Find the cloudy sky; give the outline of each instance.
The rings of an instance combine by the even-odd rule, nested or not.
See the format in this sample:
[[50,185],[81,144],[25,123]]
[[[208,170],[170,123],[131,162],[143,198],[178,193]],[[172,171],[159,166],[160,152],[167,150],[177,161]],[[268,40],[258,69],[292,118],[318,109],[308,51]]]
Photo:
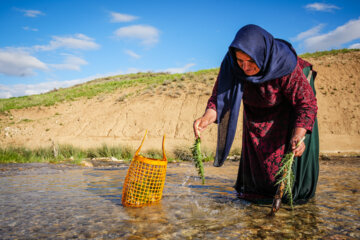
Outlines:
[[360,0],[308,1],[265,0],[261,1],[223,0],[185,0],[179,1],[101,0],[0,0],[0,98],[6,98],[41,93],[57,88],[69,86],[99,77],[143,71],[185,72],[218,67],[238,29],[249,23],[260,25],[275,36],[291,42],[299,54],[307,52],[345,48],[360,48]]

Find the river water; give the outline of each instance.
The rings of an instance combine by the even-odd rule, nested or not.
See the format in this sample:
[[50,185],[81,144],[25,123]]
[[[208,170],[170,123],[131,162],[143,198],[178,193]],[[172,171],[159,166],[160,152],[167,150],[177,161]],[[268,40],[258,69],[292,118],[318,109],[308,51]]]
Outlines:
[[210,163],[205,166],[206,184],[202,185],[192,164],[188,163],[173,163],[168,165],[166,181],[162,200],[159,204],[142,208],[124,208],[121,204],[122,188],[128,165],[108,168],[87,168],[37,163],[33,164],[16,164],[0,165],[0,239],[170,239],[344,239],[360,239],[360,200],[359,196],[360,174],[360,159],[338,159],[340,160],[322,161],[320,165],[320,176],[316,196],[309,203],[295,207],[293,211],[284,204],[273,219],[266,216],[270,210],[270,205],[257,205],[238,199],[233,188],[237,173],[238,163],[229,161],[221,168],[212,167]]

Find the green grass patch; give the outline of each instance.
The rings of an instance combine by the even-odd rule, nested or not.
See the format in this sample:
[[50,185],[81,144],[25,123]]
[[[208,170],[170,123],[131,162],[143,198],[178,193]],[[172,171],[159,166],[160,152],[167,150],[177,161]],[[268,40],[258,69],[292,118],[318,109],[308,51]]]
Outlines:
[[131,160],[135,151],[132,148],[128,147],[110,147],[104,144],[100,147],[94,148],[92,148],[85,150],[85,154],[86,158],[91,158],[110,157],[115,157],[115,158],[124,160],[129,161]]
[[[0,113],[4,113],[11,109],[20,109],[38,106],[51,106],[58,103],[74,101],[81,98],[85,98],[90,99],[98,95],[110,93],[120,89],[125,89],[130,87],[141,86],[144,90],[150,88],[154,89],[156,86],[166,85],[179,80],[185,81],[184,80],[196,81],[201,76],[216,76],[218,69],[208,69],[182,74],[154,73],[141,73],[121,75],[97,79],[81,84],[76,85],[72,87],[66,88],[55,89],[52,91],[46,93],[28,96],[16,97],[5,99],[0,99]],[[125,95],[119,98],[119,102],[123,100],[132,95]],[[55,115],[59,115],[57,112]]]
[[134,152],[132,148],[126,147],[109,147],[105,145],[100,147],[96,148],[85,149],[77,148],[71,145],[60,145],[57,149],[57,154],[55,154],[52,147],[42,148],[30,149],[23,147],[16,147],[0,148],[0,163],[28,163],[37,162],[60,163],[67,163],[78,164],[86,158],[114,157],[121,160],[129,161],[132,159]]
[[[179,147],[175,148],[171,154],[171,157],[172,155],[174,159],[182,161],[193,161],[193,157],[191,149],[191,147],[187,147],[183,146],[181,147]],[[215,158],[215,152],[205,147],[201,146],[201,153],[203,157],[202,161],[203,160],[205,162],[213,161]]]
[[[135,150],[127,146],[108,146],[105,144],[99,147],[84,149],[65,144],[57,146],[55,154],[53,146],[32,149],[21,147],[5,147],[7,148],[0,147],[0,163],[31,163],[35,162],[54,163],[61,163],[80,164],[85,159],[101,158],[105,157],[109,158],[113,157],[117,159],[123,160],[126,162],[130,162],[134,155]],[[166,152],[168,162],[181,161],[192,161],[192,156],[189,148],[183,147],[182,148],[178,148],[171,152]],[[140,153],[144,157],[156,159],[162,159],[163,155],[162,151],[157,149],[150,149]],[[213,161],[215,156],[213,152],[205,148],[202,151],[204,157],[203,161]]]
[[18,122],[20,123],[26,123],[31,122],[34,120],[28,119],[23,119]]
[[299,55],[302,58],[318,58],[324,56],[330,55],[334,56],[334,55],[346,53],[351,52],[355,52],[360,51],[360,49],[336,49],[338,50],[321,51],[319,51],[311,53],[306,53]]
[[118,89],[122,89],[137,86],[141,86],[146,87],[152,85],[159,85],[167,81],[172,81],[177,78],[183,75],[181,74],[149,73],[134,74],[122,75],[100,79],[97,79],[86,83],[68,88],[58,89],[45,93],[36,95],[17,97],[6,99],[0,99],[0,112],[3,113],[11,109],[19,109],[37,106],[51,106],[58,103],[76,100],[80,98],[87,98],[89,99],[103,93],[111,93]]

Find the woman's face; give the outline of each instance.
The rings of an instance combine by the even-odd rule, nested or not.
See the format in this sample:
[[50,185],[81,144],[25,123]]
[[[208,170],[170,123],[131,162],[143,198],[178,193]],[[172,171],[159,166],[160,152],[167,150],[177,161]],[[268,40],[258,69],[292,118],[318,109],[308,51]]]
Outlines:
[[238,65],[243,70],[245,74],[249,76],[256,75],[260,70],[252,58],[245,53],[241,51],[236,51],[235,53]]

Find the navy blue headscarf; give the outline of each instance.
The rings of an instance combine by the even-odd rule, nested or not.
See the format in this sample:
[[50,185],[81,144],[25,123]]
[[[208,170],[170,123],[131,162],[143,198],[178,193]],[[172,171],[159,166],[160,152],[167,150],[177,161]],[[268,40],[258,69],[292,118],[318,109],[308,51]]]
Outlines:
[[[243,92],[243,82],[248,81],[254,83],[261,83],[290,74],[294,69],[297,63],[297,56],[295,51],[292,47],[290,43],[280,39],[276,39],[267,31],[256,25],[246,25],[238,31],[225,56],[222,62],[218,78],[217,99],[217,113],[218,133],[216,157],[214,162],[214,166],[218,167],[222,166],[230,151],[235,135],[237,123]],[[247,76],[238,65],[235,56],[235,50],[241,50],[252,58],[260,69],[259,73],[253,76]]]

